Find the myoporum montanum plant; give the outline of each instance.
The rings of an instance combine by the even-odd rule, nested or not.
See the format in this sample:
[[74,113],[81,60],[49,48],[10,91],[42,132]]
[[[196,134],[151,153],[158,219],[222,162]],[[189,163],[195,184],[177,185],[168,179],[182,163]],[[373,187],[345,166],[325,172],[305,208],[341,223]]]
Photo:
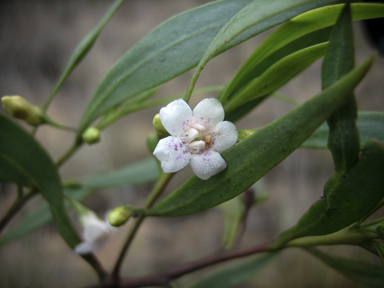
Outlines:
[[188,104],[182,99],[175,100],[160,110],[160,119],[165,129],[169,132],[170,136],[160,140],[153,153],[161,162],[161,167],[165,173],[172,173],[180,170],[190,163],[192,169],[196,176],[204,180],[208,179],[212,176],[224,170],[227,165],[220,153],[226,150],[235,144],[238,137],[238,133],[234,124],[228,121],[224,121],[224,110],[220,101],[214,98],[208,98],[201,101],[192,111]]

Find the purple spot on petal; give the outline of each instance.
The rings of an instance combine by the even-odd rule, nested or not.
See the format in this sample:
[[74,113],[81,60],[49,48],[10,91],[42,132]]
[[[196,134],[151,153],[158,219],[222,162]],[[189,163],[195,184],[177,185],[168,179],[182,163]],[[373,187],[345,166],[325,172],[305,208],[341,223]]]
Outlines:
[[174,145],[175,149],[175,151],[178,151],[178,149],[177,145]]

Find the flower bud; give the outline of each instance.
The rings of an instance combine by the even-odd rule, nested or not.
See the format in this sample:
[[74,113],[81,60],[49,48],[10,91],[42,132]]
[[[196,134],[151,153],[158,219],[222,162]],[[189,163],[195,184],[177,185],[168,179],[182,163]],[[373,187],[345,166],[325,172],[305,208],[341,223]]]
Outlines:
[[122,206],[123,207],[118,207],[109,213],[108,218],[110,225],[115,226],[113,227],[118,227],[124,224],[125,224],[132,214],[130,210],[126,207]]
[[164,127],[161,121],[160,116],[159,114],[156,114],[153,120],[153,125],[160,139],[164,138],[170,135],[166,129]]
[[147,146],[152,154],[155,149],[159,140],[159,139],[158,135],[153,133],[149,133],[147,137]]
[[90,127],[82,134],[82,138],[86,143],[91,145],[96,143],[100,141],[100,130],[94,127]]
[[237,143],[239,143],[243,141],[250,136],[255,133],[255,131],[250,129],[245,129],[247,130],[239,130],[238,132],[238,136]]
[[5,96],[1,98],[2,104],[6,112],[10,114],[13,118],[22,119],[27,123],[32,126],[37,126],[45,122],[44,119],[44,111],[39,107],[30,103],[21,96]]

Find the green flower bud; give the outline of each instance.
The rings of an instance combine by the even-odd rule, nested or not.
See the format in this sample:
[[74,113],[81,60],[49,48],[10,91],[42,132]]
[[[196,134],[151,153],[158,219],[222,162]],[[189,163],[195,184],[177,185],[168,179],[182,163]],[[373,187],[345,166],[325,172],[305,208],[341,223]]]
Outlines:
[[237,143],[239,143],[243,141],[250,136],[255,133],[255,131],[250,129],[245,129],[247,130],[239,130],[238,133],[238,138]]
[[164,137],[170,136],[170,135],[166,129],[164,127],[160,119],[160,115],[158,114],[156,114],[153,120],[153,125],[159,137],[159,139],[166,138]]
[[6,112],[10,114],[13,118],[22,119],[27,123],[32,126],[37,126],[45,122],[44,119],[44,111],[39,107],[30,103],[21,96],[5,96],[1,98],[2,104]]
[[100,130],[94,127],[90,127],[82,134],[82,138],[84,141],[85,142],[91,145],[96,143],[100,141]]
[[110,225],[117,227],[121,226],[121,225],[125,224],[132,214],[130,210],[126,207],[122,206],[123,207],[118,207],[113,210],[113,211],[109,213],[108,218]]
[[147,137],[147,146],[152,154],[155,149],[159,140],[159,139],[158,135],[153,133],[149,133]]

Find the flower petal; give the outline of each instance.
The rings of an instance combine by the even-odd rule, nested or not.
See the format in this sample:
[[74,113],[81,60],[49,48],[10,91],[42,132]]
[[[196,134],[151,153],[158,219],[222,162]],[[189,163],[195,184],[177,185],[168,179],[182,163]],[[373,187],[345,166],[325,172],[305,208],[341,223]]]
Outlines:
[[85,228],[83,233],[84,237],[87,241],[95,241],[99,239],[108,239],[111,233],[106,223],[100,224],[102,223],[97,223],[96,225],[92,225],[88,226]]
[[177,99],[168,104],[167,106],[160,109],[160,119],[165,129],[173,136],[179,136],[183,133],[185,124],[192,116],[192,111],[188,104],[182,99]]
[[105,246],[106,242],[107,241],[102,242],[98,242],[86,241],[84,242],[82,242],[75,246],[74,250],[76,254],[83,255],[88,254],[101,249]]
[[215,150],[215,151],[222,152],[233,146],[237,142],[238,136],[238,132],[235,125],[231,122],[227,121],[222,121],[215,126],[217,130],[214,134],[214,142],[211,148]]
[[193,116],[195,120],[201,122],[199,123],[204,123],[201,121],[207,121],[210,125],[214,126],[218,123],[224,120],[224,111],[223,107],[221,103],[218,99],[214,98],[207,98],[198,103],[197,105],[194,109],[193,112]]
[[191,162],[191,167],[196,176],[204,180],[208,179],[212,176],[224,170],[227,166],[225,161],[218,152],[212,151],[208,151],[200,155],[196,154],[197,155],[192,155]]
[[161,163],[161,167],[165,173],[172,173],[180,170],[186,166],[190,161],[191,155],[186,146],[182,143],[181,139],[177,137],[170,136],[160,140],[155,149],[153,153]]

